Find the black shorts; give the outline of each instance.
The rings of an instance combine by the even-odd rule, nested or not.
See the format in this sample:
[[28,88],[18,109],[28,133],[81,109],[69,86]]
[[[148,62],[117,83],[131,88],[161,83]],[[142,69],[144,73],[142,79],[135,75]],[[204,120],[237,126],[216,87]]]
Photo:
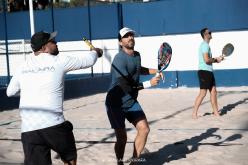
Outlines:
[[213,86],[216,86],[215,82],[215,78],[213,72],[203,70],[199,70],[198,72],[198,76],[199,80],[200,89],[212,89]]
[[61,124],[46,128],[22,133],[21,138],[23,146],[25,158],[24,163],[26,165],[50,165],[52,164],[51,157],[51,149],[58,153],[63,161],[68,162],[72,160],[76,160],[77,158],[77,153],[74,136],[72,130],[73,130],[73,126],[72,125],[69,121],[66,121]]
[[121,129],[125,128],[125,119],[127,119],[130,123],[135,124],[138,120],[146,118],[145,114],[142,108],[137,100],[129,94],[127,94],[118,86],[116,86],[110,90],[107,95],[105,105],[106,105],[107,113],[111,126],[114,129]]
[[144,112],[140,106],[138,102],[136,102],[133,106],[127,109],[120,108],[116,107],[113,107],[107,104],[106,105],[107,113],[111,126],[111,128],[116,129],[124,129],[125,127],[125,119],[127,119],[130,123],[134,124],[136,122],[140,119],[145,119],[146,117]]

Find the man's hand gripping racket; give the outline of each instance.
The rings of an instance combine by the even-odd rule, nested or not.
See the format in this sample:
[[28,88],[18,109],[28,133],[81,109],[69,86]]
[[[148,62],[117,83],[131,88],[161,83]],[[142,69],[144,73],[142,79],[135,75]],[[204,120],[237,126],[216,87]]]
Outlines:
[[100,57],[103,55],[103,50],[99,48],[95,48],[89,40],[88,40],[84,37],[83,36],[83,40],[90,48],[90,50],[95,50],[97,53],[99,58]]
[[164,77],[162,73],[169,65],[171,60],[172,54],[172,49],[170,45],[168,43],[164,42],[165,43],[162,43],[158,51],[158,70],[156,74],[156,78],[157,77],[161,76],[164,81]]

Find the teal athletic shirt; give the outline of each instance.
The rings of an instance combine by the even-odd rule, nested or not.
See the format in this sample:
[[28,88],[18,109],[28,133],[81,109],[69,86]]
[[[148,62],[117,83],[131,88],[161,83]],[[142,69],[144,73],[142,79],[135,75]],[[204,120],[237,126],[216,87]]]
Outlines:
[[[133,56],[131,56],[127,54],[121,50],[115,57],[112,64],[111,71],[112,80],[111,83],[108,93],[109,97],[106,101],[113,106],[122,107],[127,107],[131,106],[135,102],[138,95],[138,90],[134,88],[133,87],[139,83],[140,72],[141,66],[141,58],[139,53],[135,51]],[[122,77],[125,76],[126,78]]]
[[213,71],[213,67],[212,64],[206,64],[206,62],[204,60],[204,54],[207,53],[208,53],[210,59],[211,57],[212,59],[212,55],[211,50],[209,44],[205,41],[203,41],[200,46],[199,49],[198,55],[199,57],[199,64],[198,69],[200,70],[204,70],[212,72]]

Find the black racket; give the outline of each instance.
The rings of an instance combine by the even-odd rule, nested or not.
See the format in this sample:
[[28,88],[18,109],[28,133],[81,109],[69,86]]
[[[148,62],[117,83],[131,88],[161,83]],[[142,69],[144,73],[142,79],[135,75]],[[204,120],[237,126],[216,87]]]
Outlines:
[[226,57],[230,56],[233,52],[234,50],[234,46],[230,43],[229,43],[225,45],[222,50],[222,56],[223,58]]

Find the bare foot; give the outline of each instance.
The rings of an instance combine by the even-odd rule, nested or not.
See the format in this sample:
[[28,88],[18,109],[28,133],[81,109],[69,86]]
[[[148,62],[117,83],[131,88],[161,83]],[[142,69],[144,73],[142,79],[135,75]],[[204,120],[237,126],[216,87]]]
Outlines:
[[196,113],[193,113],[192,115],[192,119],[197,119],[198,117]]
[[220,116],[219,112],[213,112],[214,116],[219,117]]

